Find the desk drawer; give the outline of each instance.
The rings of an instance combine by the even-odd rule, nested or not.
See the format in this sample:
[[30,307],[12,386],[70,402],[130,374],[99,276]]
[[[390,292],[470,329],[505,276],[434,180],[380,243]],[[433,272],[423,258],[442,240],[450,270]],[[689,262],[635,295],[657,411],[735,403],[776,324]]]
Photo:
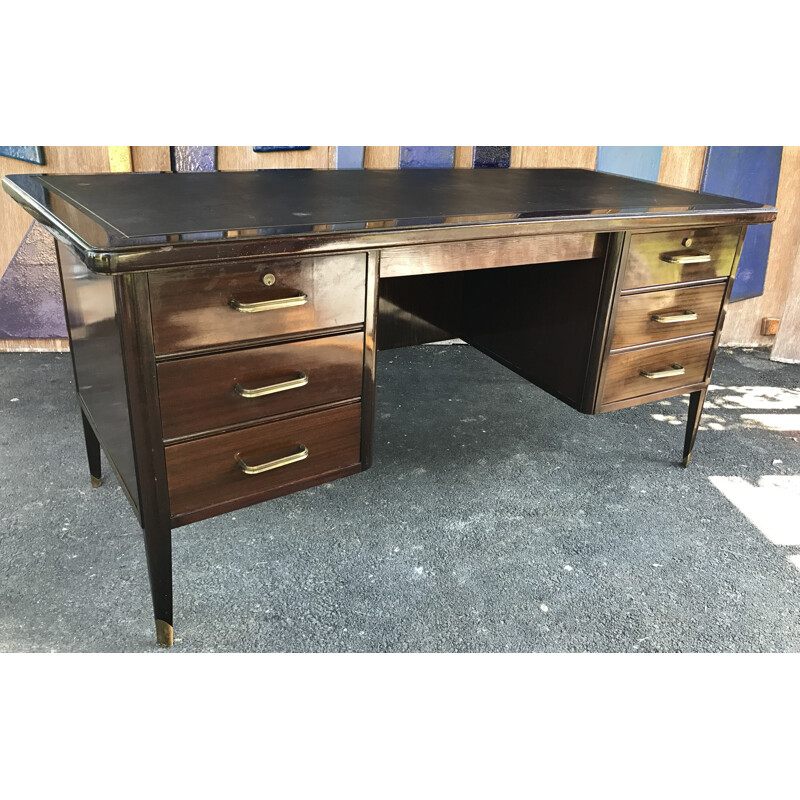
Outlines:
[[152,273],[149,280],[155,349],[158,355],[264,338],[363,324],[365,315],[366,254],[343,254],[339,255],[286,259],[249,264],[231,264],[209,267],[172,269]]
[[157,367],[164,439],[170,439],[344,400],[356,399],[361,395],[364,333],[357,332],[347,334],[164,362]]
[[730,275],[741,229],[737,227],[705,229],[689,229],[659,233],[636,234],[632,236],[622,287],[623,290],[659,285],[713,279]]
[[614,353],[609,356],[602,403],[606,404],[702,382],[705,378],[713,338],[712,334],[697,339]]
[[614,349],[715,331],[727,283],[712,285],[620,296],[612,344]]
[[[361,404],[355,403],[342,407],[309,414],[166,447],[166,463],[171,515],[175,517],[188,516],[183,522],[226,511],[338,477],[337,473],[357,466],[360,460]],[[272,466],[254,475],[244,472],[245,464],[248,468]]]

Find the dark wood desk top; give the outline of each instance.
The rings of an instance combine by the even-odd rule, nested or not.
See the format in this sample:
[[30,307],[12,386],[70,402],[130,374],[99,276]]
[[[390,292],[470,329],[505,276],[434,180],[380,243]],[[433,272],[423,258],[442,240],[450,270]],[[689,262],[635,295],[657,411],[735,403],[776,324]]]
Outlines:
[[734,199],[683,190],[615,175],[580,169],[508,169],[502,170],[426,169],[422,170],[269,170],[248,172],[103,174],[97,175],[11,175],[3,179],[3,188],[53,233],[76,248],[89,266],[99,272],[126,272],[200,260],[215,260],[288,252],[311,252],[572,231],[607,231],[647,227],[769,222],[775,218],[775,208]]

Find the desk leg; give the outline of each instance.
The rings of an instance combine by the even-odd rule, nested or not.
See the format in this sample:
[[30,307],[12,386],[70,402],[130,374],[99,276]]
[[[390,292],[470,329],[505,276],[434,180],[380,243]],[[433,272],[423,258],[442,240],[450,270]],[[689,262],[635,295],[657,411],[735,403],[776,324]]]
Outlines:
[[172,573],[171,530],[168,525],[146,525],[144,529],[145,544],[158,643],[161,647],[169,647],[173,646],[173,596]]
[[707,388],[690,393],[690,398],[683,456],[683,466],[688,467],[690,463],[693,449],[699,425],[707,389]]
[[99,442],[96,435],[82,408],[81,413],[86,448],[92,487],[97,489],[101,484],[101,450]]

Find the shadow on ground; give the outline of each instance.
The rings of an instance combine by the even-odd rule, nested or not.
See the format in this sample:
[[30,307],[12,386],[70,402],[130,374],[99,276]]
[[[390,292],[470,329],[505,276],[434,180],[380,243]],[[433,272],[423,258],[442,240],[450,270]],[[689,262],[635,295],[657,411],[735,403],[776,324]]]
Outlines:
[[[800,651],[800,432],[800,367],[771,363],[762,351],[720,351],[704,422],[689,470],[679,467],[686,408],[684,397],[590,418],[577,413],[470,348],[432,346],[379,354],[375,466],[359,475],[174,531],[177,651]],[[115,478],[109,471],[100,490],[89,489],[69,355],[9,353],[0,360],[0,469],[4,492],[0,512],[0,651],[156,651],[141,531]]]

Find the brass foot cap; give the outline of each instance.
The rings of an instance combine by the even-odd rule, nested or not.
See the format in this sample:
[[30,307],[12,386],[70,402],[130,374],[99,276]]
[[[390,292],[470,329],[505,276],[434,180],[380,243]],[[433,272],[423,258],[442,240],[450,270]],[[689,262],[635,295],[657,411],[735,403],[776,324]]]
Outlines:
[[93,474],[91,477],[91,484],[92,488],[98,488],[102,483],[102,479],[99,477],[95,477]]
[[691,454],[690,454],[686,456],[685,456],[682,463],[683,463],[683,467],[687,467],[690,465],[691,459]]
[[156,623],[158,644],[163,647],[173,647],[173,626],[157,618]]

